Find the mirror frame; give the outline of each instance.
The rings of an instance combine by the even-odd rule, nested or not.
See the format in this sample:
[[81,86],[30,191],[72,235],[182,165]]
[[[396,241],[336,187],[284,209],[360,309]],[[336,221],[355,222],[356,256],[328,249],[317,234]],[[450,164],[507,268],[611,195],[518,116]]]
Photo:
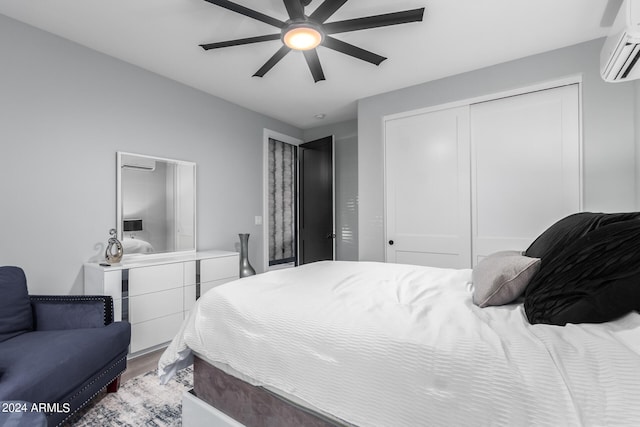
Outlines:
[[123,256],[123,260],[129,259],[166,257],[169,256],[195,254],[197,246],[197,164],[194,162],[160,157],[128,152],[116,151],[116,165],[117,169],[116,178],[116,228],[118,240],[123,241],[124,235],[122,189],[122,160],[123,156],[134,156],[159,161],[168,162],[180,165],[193,166],[193,231],[194,235],[193,240],[193,249],[177,251],[168,251],[149,253],[134,253],[128,254],[125,252]]

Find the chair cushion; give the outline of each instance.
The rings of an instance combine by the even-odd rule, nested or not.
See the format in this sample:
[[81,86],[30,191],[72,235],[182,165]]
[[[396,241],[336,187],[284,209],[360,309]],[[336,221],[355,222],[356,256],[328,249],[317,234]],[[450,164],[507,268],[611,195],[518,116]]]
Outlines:
[[79,387],[89,379],[102,371],[117,356],[126,354],[130,339],[130,325],[126,322],[116,322],[101,328],[48,331],[37,331],[21,334],[0,344],[0,400],[23,400],[33,402],[43,402],[62,403],[60,399]]
[[33,319],[31,305],[28,293],[25,274],[21,268],[9,266],[0,267],[0,343],[15,336],[33,330]]

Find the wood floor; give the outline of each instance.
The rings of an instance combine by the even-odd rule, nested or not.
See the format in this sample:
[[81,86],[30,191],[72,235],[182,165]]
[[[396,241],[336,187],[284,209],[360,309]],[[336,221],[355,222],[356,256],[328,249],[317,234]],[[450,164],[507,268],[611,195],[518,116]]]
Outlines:
[[121,377],[121,383],[123,383],[130,379],[148,372],[157,368],[158,362],[165,348],[164,348],[127,360],[127,368]]

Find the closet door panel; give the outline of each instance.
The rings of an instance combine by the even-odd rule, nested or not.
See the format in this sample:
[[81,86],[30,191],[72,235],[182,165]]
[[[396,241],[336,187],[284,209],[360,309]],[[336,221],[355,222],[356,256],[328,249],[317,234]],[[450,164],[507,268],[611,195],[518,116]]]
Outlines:
[[463,107],[386,120],[385,125],[385,194],[386,204],[385,221],[387,246],[386,261],[441,267],[463,268],[470,266],[470,217],[468,107]]
[[524,250],[545,229],[560,218],[581,209],[579,107],[578,84],[472,105],[470,118],[472,163],[473,255],[475,265],[482,257],[500,250]]

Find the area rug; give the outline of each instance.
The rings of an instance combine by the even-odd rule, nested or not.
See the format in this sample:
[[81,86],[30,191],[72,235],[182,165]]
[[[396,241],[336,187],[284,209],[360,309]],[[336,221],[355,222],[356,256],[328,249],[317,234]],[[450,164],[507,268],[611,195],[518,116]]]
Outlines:
[[86,408],[74,416],[66,426],[81,427],[109,426],[128,427],[151,426],[156,427],[181,426],[181,405],[183,393],[193,387],[193,369],[189,367],[179,372],[165,385],[160,385],[158,376],[155,370],[129,380],[122,385],[117,393],[102,393]]

